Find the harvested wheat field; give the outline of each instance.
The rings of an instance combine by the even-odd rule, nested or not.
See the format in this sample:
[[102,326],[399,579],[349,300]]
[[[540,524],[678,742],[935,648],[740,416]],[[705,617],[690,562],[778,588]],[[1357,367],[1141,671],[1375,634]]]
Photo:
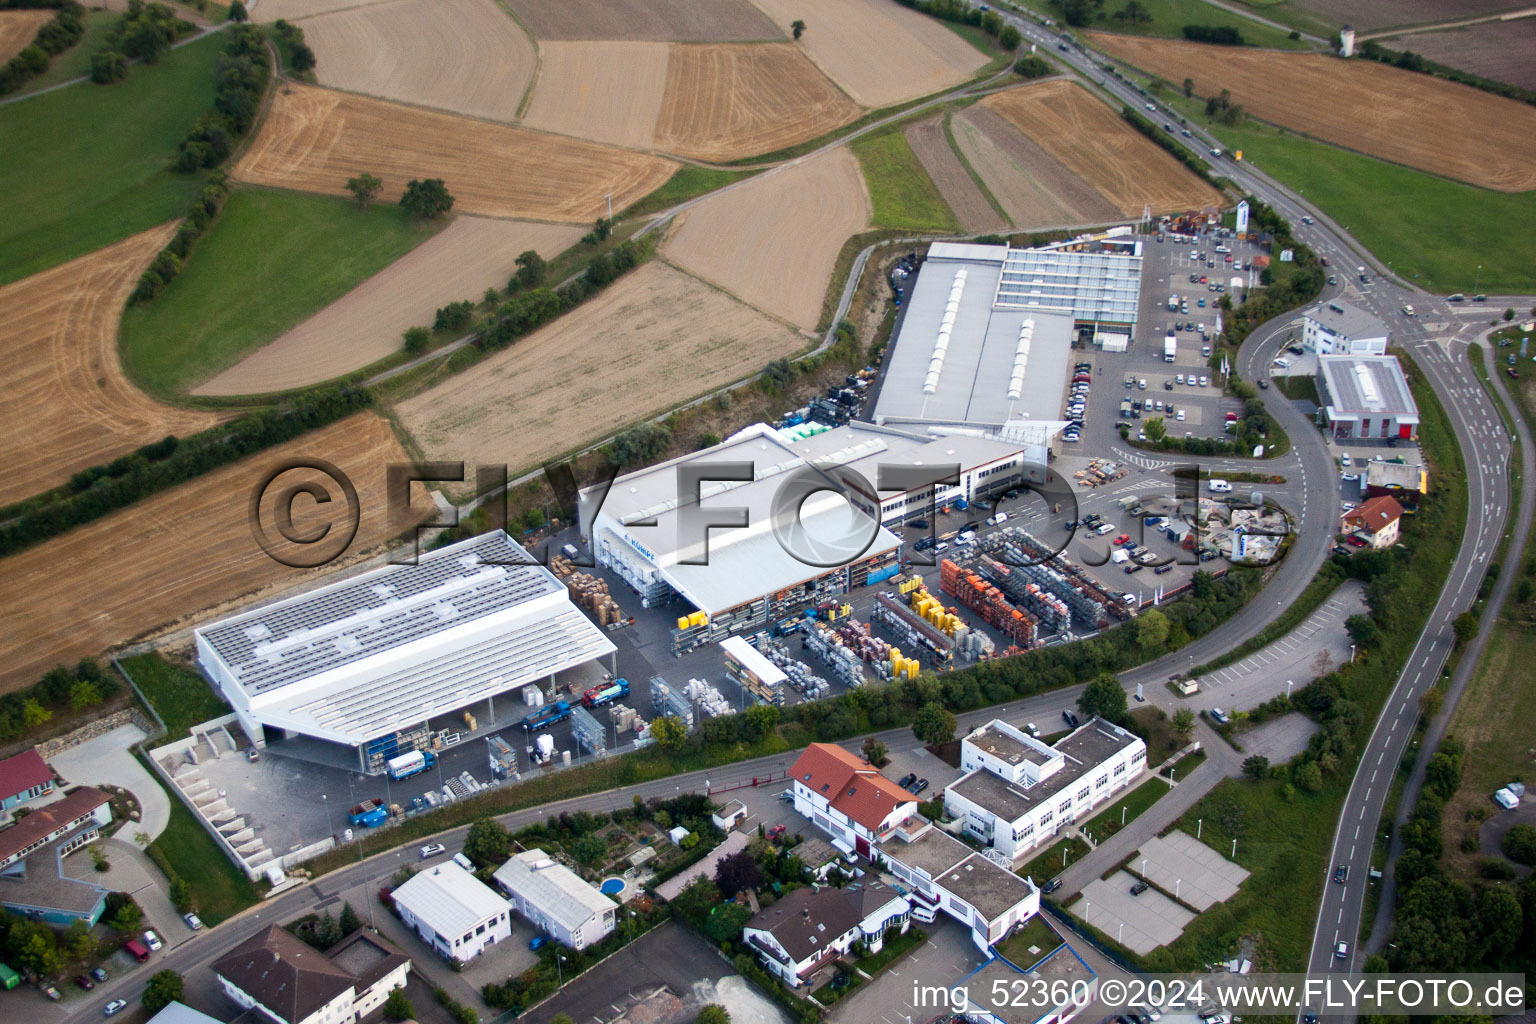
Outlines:
[[1147,71],[1169,76],[1193,74],[1195,93],[1203,95],[1229,88],[1232,100],[1256,117],[1359,152],[1476,185],[1508,192],[1536,190],[1536,108],[1470,87],[1367,60],[1344,61],[1323,54],[1296,54],[1092,33],[1093,44]]
[[[350,477],[358,493],[361,522],[348,551],[354,553],[387,540],[385,474],[388,463],[407,461],[386,420],[374,413],[360,413],[282,446],[228,466],[0,561],[0,607],[7,609],[7,629],[0,632],[0,693],[31,684],[51,666],[94,655],[185,617],[273,584],[299,581],[304,575],[273,560],[255,542],[247,514],[248,499],[261,477],[286,456],[311,456],[331,462]],[[318,516],[315,502],[303,497],[293,503],[295,531],[305,533],[341,519]],[[337,486],[319,473],[294,471],[281,476],[268,494],[309,479],[325,484],[338,509],[345,507]],[[269,506],[263,519],[271,536],[277,536]]]
[[807,28],[799,43],[818,66],[859,104],[868,108],[882,108],[940,91],[969,80],[989,58],[939,21],[888,0],[819,0],[813,7],[800,0],[754,0],[787,33],[794,19],[806,20]]
[[241,361],[193,390],[193,394],[223,396],[264,393],[306,386],[342,376],[396,352],[401,347],[403,330],[414,325],[431,325],[437,308],[462,299],[478,300],[488,286],[505,287],[515,269],[516,256],[532,248],[548,259],[577,242],[581,227],[459,216],[445,229],[337,300]]
[[1174,157],[1136,131],[1107,106],[1072,81],[1058,80],[1008,90],[985,97],[978,106],[995,112],[1107,200],[1123,216],[1138,215],[1146,204],[1155,212],[1179,212],[1220,204],[1221,194],[1178,162]]
[[977,232],[1003,226],[1002,219],[959,159],[946,134],[944,118],[939,116],[912,125],[905,130],[907,142],[953,212],[965,232]]
[[787,36],[747,0],[557,0],[507,0],[508,5],[538,41],[600,40],[710,42],[783,40]]
[[124,375],[116,351],[121,312],[142,271],[176,231],[174,222],[136,235],[106,248],[0,288],[0,357],[7,369],[6,401],[0,404],[0,431],[8,440],[7,472],[0,479],[0,506],[66,482],[74,472],[110,460],[164,436],[198,431],[217,422],[216,415],[164,406],[140,392]]
[[1487,22],[1458,29],[1419,33],[1381,40],[1382,44],[1394,50],[1410,50],[1434,61],[1490,79],[1509,83],[1531,90],[1536,90],[1536,61],[1531,58],[1536,52],[1536,17],[1525,17],[1516,20]]
[[441,177],[455,198],[455,211],[503,217],[587,223],[606,211],[605,194],[612,192],[614,209],[622,209],[666,182],[679,165],[663,158],[304,85],[282,86],[258,135],[236,167],[235,176],[248,182],[345,196],[345,181],[365,170],[382,178],[384,199],[398,198],[410,178]]
[[994,111],[978,104],[956,115],[951,122],[957,146],[999,202],[1015,227],[1027,230],[1105,222],[1123,215],[1118,207]]
[[253,21],[267,23],[282,20],[294,21],[339,10],[380,5],[391,2],[391,0],[256,0],[246,5]]
[[511,347],[396,407],[400,420],[428,459],[508,464],[515,473],[611,435],[626,424],[662,412],[693,397],[755,372],[770,361],[802,350],[807,342],[800,335],[693,277],[655,260],[623,277],[590,301]]
[[572,41],[541,43],[539,72],[531,103],[522,120],[526,126],[631,148],[650,149],[667,84],[669,43],[653,42]]
[[9,10],[0,12],[0,64],[8,61],[32,42],[38,30],[53,18],[54,12],[50,10]]
[[859,117],[861,109],[837,89],[792,43],[748,45],[679,45],[671,48],[664,104],[656,123],[655,144],[662,151],[706,161],[728,161],[784,148],[825,134]]
[[816,328],[829,278],[844,241],[867,227],[872,213],[869,196],[856,158],[847,147],[840,147],[768,172],[703,201],[684,213],[662,249],[667,258],[751,304],[808,330]]
[[502,121],[513,121],[538,61],[532,41],[494,0],[394,0],[388,3],[352,8],[308,19],[302,24],[306,41],[317,54],[316,74],[320,85]]

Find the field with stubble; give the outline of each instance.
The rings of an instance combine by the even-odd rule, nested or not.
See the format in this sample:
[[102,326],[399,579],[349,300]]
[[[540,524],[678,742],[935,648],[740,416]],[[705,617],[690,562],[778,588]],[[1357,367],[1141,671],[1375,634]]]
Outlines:
[[65,483],[77,471],[109,461],[169,434],[188,434],[215,424],[217,415],[169,407],[150,398],[132,384],[122,370],[117,351],[119,317],[144,268],[175,232],[174,222],[133,236],[106,248],[0,288],[0,358],[7,370],[6,402],[0,404],[0,431],[8,440],[7,471],[0,479],[0,506]]
[[860,105],[869,108],[882,108],[941,91],[971,79],[989,58],[939,21],[889,0],[820,0],[812,6],[797,0],[754,0],[787,34],[794,19],[807,21],[807,29],[798,44],[819,67]]
[[8,61],[24,48],[31,43],[39,28],[53,18],[54,12],[50,10],[8,10],[0,12],[0,64]]
[[605,196],[612,192],[614,209],[621,209],[665,183],[679,165],[663,158],[305,85],[287,84],[279,90],[261,130],[233,172],[238,179],[285,188],[344,195],[346,180],[366,170],[383,180],[382,200],[394,201],[411,178],[442,178],[455,198],[455,211],[501,217],[585,223],[606,212]]
[[1082,87],[1063,79],[992,93],[977,105],[999,115],[1077,178],[1094,189],[1123,216],[1139,215],[1145,203],[1155,212],[1181,212],[1220,204],[1221,194],[1199,178]]
[[1196,95],[1208,96],[1230,89],[1231,99],[1255,117],[1355,151],[1478,186],[1508,192],[1536,190],[1536,108],[1470,87],[1367,60],[1342,60],[1323,54],[1294,54],[1090,32],[1093,44],[1141,69],[1178,81],[1192,76]]
[[656,124],[655,146],[666,152],[711,162],[728,161],[783,148],[820,136],[859,117],[861,109],[833,85],[792,43],[767,45],[679,45],[671,48],[664,99]]
[[397,406],[398,418],[427,458],[509,465],[515,473],[611,435],[625,425],[662,412],[703,393],[753,373],[772,360],[799,352],[809,343],[797,333],[693,277],[655,260],[629,273],[583,305],[504,350]]
[[772,21],[746,0],[553,0],[508,0],[508,4],[537,40],[602,40],[712,42],[781,40],[785,38]]
[[268,23],[278,20],[295,21],[334,11],[351,8],[360,8],[386,5],[393,0],[261,0],[253,4],[247,3],[253,22]]
[[1394,50],[1410,50],[1434,61],[1490,79],[1509,83],[1536,91],[1536,61],[1531,58],[1536,52],[1536,16],[1516,20],[1487,22],[1463,28],[1418,33],[1379,40],[1383,45]]
[[539,76],[522,122],[529,127],[637,149],[650,149],[667,84],[670,45],[663,42],[586,41],[558,41],[541,43]]
[[708,197],[684,213],[661,251],[668,259],[755,306],[808,330],[816,327],[829,278],[842,245],[851,236],[867,228],[871,218],[871,203],[858,162],[847,147],[840,147],[766,173],[718,195]]
[[195,395],[227,396],[273,392],[311,385],[350,373],[400,350],[405,328],[432,325],[435,310],[453,301],[478,300],[487,287],[504,288],[515,270],[515,257],[532,248],[548,259],[575,243],[582,230],[575,226],[459,216],[445,229],[251,355],[192,390]]
[[1007,213],[1011,223],[1023,230],[1112,220],[1121,215],[1121,210],[995,111],[978,104],[954,115],[951,126],[956,145]]
[[498,121],[513,121],[538,60],[533,42],[494,0],[394,0],[384,3],[349,8],[307,19],[302,24],[305,40],[317,54],[316,76],[321,85]]
[[943,115],[913,124],[905,129],[906,139],[913,152],[955,215],[963,232],[979,232],[1002,226],[1002,219],[957,155],[947,136]]
[[[358,493],[361,521],[349,553],[376,546],[387,538],[385,478],[387,464],[407,460],[386,419],[364,412],[144,500],[138,504],[0,561],[0,606],[6,609],[6,630],[0,631],[0,693],[31,684],[56,663],[72,663],[267,586],[306,578],[304,574],[272,560],[255,542],[246,512],[250,495],[266,471],[288,456],[307,456],[327,460],[349,475]],[[334,519],[321,517],[314,501],[300,498],[293,505],[295,531],[302,534]],[[344,505],[336,485],[317,473],[285,473],[268,493],[307,479],[321,482],[335,499],[326,509]],[[269,498],[263,521],[275,536]]]

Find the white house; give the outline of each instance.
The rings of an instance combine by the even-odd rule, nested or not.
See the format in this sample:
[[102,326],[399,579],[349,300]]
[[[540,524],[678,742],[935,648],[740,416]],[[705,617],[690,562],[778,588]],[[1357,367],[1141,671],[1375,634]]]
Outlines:
[[833,744],[812,743],[799,757],[791,770],[794,809],[831,836],[834,844],[846,854],[872,858],[875,847],[893,834],[894,830],[916,814],[917,802],[913,795],[886,779],[868,761]]
[[886,931],[894,927],[905,933],[910,925],[911,903],[899,892],[877,881],[857,888],[801,887],[754,915],[743,928],[743,941],[749,944],[767,968],[791,987],[798,987],[828,963],[850,951],[861,939],[871,953],[880,951]]
[[745,821],[748,815],[747,810],[743,802],[737,799],[731,799],[721,810],[712,812],[711,818],[715,826],[723,832],[728,832],[738,824]]
[[934,920],[939,911],[947,914],[969,929],[973,942],[983,953],[1005,938],[1012,929],[1038,912],[1040,893],[1033,881],[1019,876],[956,838],[924,822],[913,829],[899,828],[891,839],[880,846],[878,852],[881,866],[912,889],[913,918],[926,923]]
[[1329,301],[1310,308],[1303,313],[1303,346],[1307,351],[1322,354],[1349,355],[1385,355],[1389,334],[1385,322],[1362,309],[1341,301]]
[[390,894],[403,921],[444,958],[461,963],[472,960],[489,946],[511,935],[511,904],[458,864],[451,861],[418,873]]
[[961,822],[966,832],[989,846],[1014,866],[1056,833],[1137,780],[1146,768],[1146,743],[1128,731],[1095,717],[1051,747],[997,718],[962,739],[961,766],[968,773],[945,789],[945,812]]
[[211,965],[227,996],[244,1010],[254,1010],[276,1024],[353,1024],[381,1007],[391,990],[405,986],[411,962],[402,952],[361,930],[353,933],[326,953],[321,953],[276,924],[248,938]]
[[540,849],[533,849],[515,855],[495,871],[494,878],[498,886],[507,893],[518,912],[554,940],[579,951],[600,941],[615,929],[617,916],[615,902]]

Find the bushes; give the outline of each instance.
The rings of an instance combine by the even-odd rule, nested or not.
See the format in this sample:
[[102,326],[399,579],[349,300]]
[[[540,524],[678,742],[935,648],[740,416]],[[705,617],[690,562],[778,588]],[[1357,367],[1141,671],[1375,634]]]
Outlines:
[[[77,44],[84,30],[83,7],[75,0],[64,0],[57,4],[58,11],[54,18],[40,27],[31,44],[25,47],[0,69],[0,95],[14,92],[29,80],[46,71],[52,57]],[[50,6],[42,3],[35,3],[28,6]]]
[[130,0],[123,16],[107,35],[108,49],[132,60],[142,60],[146,63],[154,63],[177,41],[196,30],[196,25],[177,16],[171,8],[161,3],[144,3],[140,0]]
[[1139,132],[1154,142],[1207,182],[1220,187],[1210,171],[1210,165],[1189,149],[1175,142],[1164,132],[1160,131],[1156,125],[1128,106],[1124,106],[1121,113],[1122,118]]
[[128,61],[123,55],[110,49],[106,49],[93,54],[90,60],[90,79],[97,84],[110,84],[126,79],[128,72]]
[[[504,347],[579,305],[614,280],[650,257],[653,243],[643,243],[627,240],[610,251],[594,256],[581,276],[556,290],[545,287],[523,287],[526,283],[542,280],[545,268],[536,253],[528,252],[519,257],[519,271],[511,284],[519,288],[497,311],[493,319],[483,327],[475,339],[475,346],[483,351],[491,351]],[[473,304],[466,301],[463,305],[473,308]],[[539,261],[535,265],[527,256]]]
[[475,305],[472,301],[464,300],[446,305],[436,311],[433,327],[433,331],[454,332],[463,330],[469,326],[473,316]]
[[1052,66],[1038,55],[1030,54],[1022,57],[1013,64],[1013,71],[1022,77],[1028,79],[1040,78],[1054,73]]
[[1245,45],[1245,41],[1238,29],[1231,26],[1214,26],[1184,25],[1182,31],[1185,39],[1192,41],[1213,44],[1238,46]]
[[54,712],[68,710],[77,711],[106,702],[122,693],[122,687],[114,674],[103,671],[95,660],[85,657],[72,669],[59,665],[49,671],[40,681],[29,688],[0,695],[0,742],[17,739],[50,720]]
[[129,301],[135,304],[150,301],[177,277],[196,240],[206,231],[222,208],[228,195],[228,188],[223,173],[219,172],[212,176],[198,199],[189,210],[186,218],[173,238],[144,271]]
[[231,30],[226,52],[218,58],[215,76],[214,108],[197,121],[182,142],[174,167],[178,172],[189,173],[222,163],[232,152],[235,141],[249,130],[259,107],[269,74],[260,30],[243,24]]

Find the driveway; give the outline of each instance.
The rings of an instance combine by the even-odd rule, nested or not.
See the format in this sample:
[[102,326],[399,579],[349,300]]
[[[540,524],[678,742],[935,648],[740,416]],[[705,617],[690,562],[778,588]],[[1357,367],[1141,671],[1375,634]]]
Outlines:
[[57,773],[69,783],[87,785],[113,784],[126,788],[138,799],[141,809],[141,820],[136,827],[124,830],[130,835],[139,831],[147,832],[152,842],[168,825],[170,810],[169,795],[129,750],[147,736],[137,725],[128,724],[59,753],[49,760]]
[[98,841],[97,847],[107,857],[110,866],[106,872],[96,872],[91,856],[83,850],[64,859],[64,873],[69,877],[92,882],[110,890],[129,893],[142,910],[144,917],[143,929],[153,929],[165,941],[167,950],[191,939],[195,935],[181,919],[168,895],[168,884],[159,870],[145,853],[130,841],[115,838]]
[[953,986],[986,960],[969,938],[969,931],[946,915],[924,929],[929,937],[927,941],[828,1011],[827,1018],[835,1024],[905,1024],[909,1022],[930,1020],[946,1006],[914,1006],[914,993],[918,986]]

